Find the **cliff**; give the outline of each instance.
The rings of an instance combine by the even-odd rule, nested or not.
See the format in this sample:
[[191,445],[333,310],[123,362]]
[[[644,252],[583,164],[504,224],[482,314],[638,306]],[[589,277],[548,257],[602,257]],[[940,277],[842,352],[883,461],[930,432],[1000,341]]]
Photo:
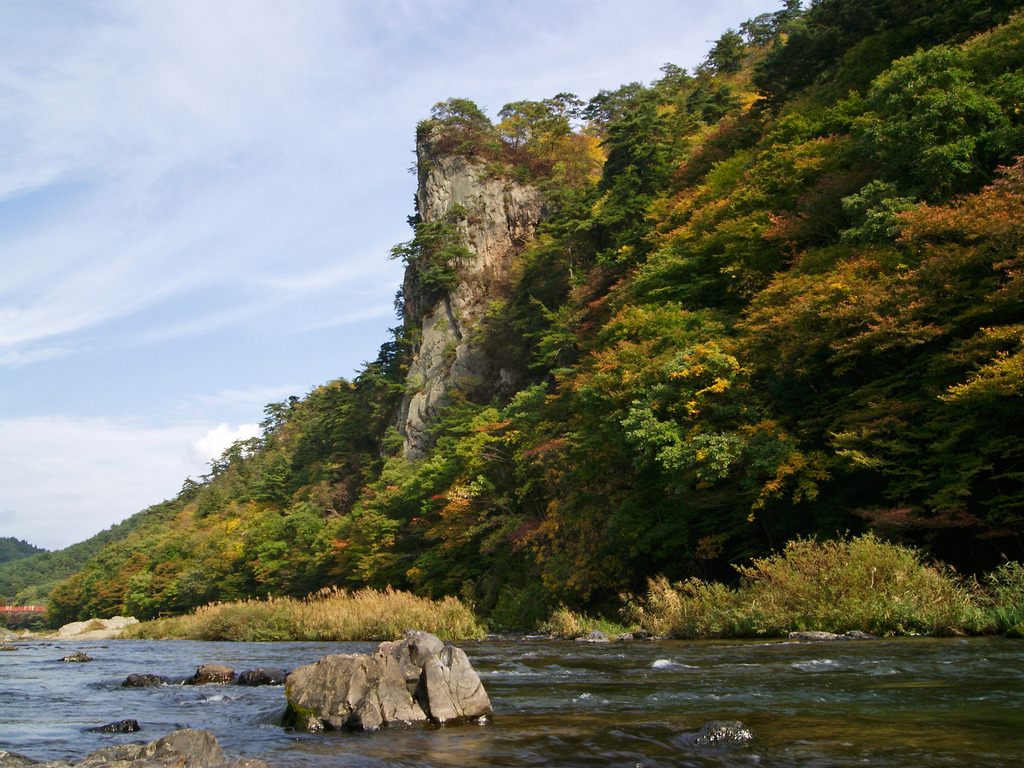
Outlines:
[[417,206],[421,222],[429,224],[451,218],[469,255],[455,260],[457,279],[453,287],[438,291],[424,286],[422,269],[414,263],[407,264],[403,288],[405,319],[417,327],[407,378],[407,385],[397,418],[406,458],[421,458],[429,444],[425,429],[456,388],[481,388],[490,392],[515,389],[510,372],[496,367],[474,340],[491,303],[505,293],[515,260],[532,238],[545,214],[545,205],[539,189],[490,174],[482,161],[437,151],[429,133],[417,142],[418,185]]

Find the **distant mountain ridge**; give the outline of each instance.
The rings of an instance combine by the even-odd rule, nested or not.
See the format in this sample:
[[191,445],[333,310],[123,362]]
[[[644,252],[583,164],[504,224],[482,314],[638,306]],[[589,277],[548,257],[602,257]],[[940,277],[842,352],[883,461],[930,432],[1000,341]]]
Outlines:
[[0,564],[26,557],[38,553],[45,552],[45,549],[34,546],[26,541],[11,537],[4,537],[0,539]]

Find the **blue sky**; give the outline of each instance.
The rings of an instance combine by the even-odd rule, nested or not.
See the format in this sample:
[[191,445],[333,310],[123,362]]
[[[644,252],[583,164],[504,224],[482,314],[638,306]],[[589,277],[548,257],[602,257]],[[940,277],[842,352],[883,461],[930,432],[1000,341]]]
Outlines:
[[186,476],[199,476],[233,439],[253,434],[265,404],[304,394],[323,382],[353,375],[377,350],[392,325],[401,266],[387,258],[391,246],[406,239],[416,180],[411,173],[415,124],[447,97],[471,98],[493,117],[505,103],[572,92],[584,99],[631,81],[653,82],[666,61],[693,69],[724,29],[782,5],[774,0],[554,0],[505,3],[462,0],[67,0],[0,0],[0,536],[15,536],[48,548],[68,546],[178,492]]

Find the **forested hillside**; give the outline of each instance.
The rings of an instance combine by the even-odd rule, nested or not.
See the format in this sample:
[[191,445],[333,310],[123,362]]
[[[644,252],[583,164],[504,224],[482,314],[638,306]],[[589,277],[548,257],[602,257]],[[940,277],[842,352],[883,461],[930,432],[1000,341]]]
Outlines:
[[732,579],[737,565],[779,549],[796,536],[834,537],[867,530],[917,545],[969,574],[1024,556],[1024,159],[1024,17],[1010,0],[818,0],[805,10],[793,1],[723,33],[694,73],[666,63],[660,80],[602,91],[586,102],[570,94],[506,105],[492,120],[467,99],[443,101],[418,128],[421,143],[544,193],[546,218],[497,291],[475,337],[506,382],[501,388],[465,381],[429,426],[429,448],[421,458],[406,459],[395,420],[420,332],[411,309],[449,294],[464,273],[472,211],[452,210],[438,222],[414,212],[412,239],[393,250],[410,271],[397,303],[406,309],[394,336],[351,382],[339,379],[267,408],[262,437],[232,446],[210,471],[104,547],[50,595],[54,622],[127,612],[140,618],[248,596],[305,595],[326,585],[400,587],[428,596],[460,595],[497,626],[533,625],[560,604],[599,609],[641,589],[649,577]]
[[0,563],[0,594],[19,605],[43,604],[50,592],[64,580],[78,572],[110,542],[121,540],[138,527],[158,525],[162,522],[161,510],[173,509],[173,504],[163,503],[149,508],[81,542],[60,550],[52,552],[27,545],[28,551],[20,557]]
[[11,537],[0,538],[0,564],[25,557],[45,550],[43,550],[25,541]]

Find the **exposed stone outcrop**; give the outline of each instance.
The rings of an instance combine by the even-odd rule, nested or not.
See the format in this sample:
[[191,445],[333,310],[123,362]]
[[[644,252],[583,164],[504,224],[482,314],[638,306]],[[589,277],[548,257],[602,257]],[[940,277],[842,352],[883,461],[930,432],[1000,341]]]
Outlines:
[[287,700],[286,725],[305,730],[376,730],[386,725],[431,722],[439,725],[476,719],[491,713],[490,702],[477,674],[462,649],[445,645],[430,633],[410,631],[402,641],[381,643],[373,654],[340,654],[325,656],[313,664],[300,667],[289,674],[285,682]]
[[420,217],[427,223],[441,221],[455,208],[465,209],[465,217],[457,222],[465,245],[474,256],[460,263],[458,286],[438,296],[422,290],[416,268],[407,268],[403,288],[405,318],[420,326],[421,335],[413,350],[407,378],[407,393],[399,410],[398,427],[404,439],[404,452],[407,458],[421,457],[428,446],[425,430],[454,388],[482,387],[491,393],[512,385],[508,372],[499,369],[474,340],[478,327],[493,301],[501,297],[517,255],[534,236],[546,209],[539,189],[489,174],[483,163],[466,157],[436,154],[428,135],[417,144],[419,176],[417,204]]

